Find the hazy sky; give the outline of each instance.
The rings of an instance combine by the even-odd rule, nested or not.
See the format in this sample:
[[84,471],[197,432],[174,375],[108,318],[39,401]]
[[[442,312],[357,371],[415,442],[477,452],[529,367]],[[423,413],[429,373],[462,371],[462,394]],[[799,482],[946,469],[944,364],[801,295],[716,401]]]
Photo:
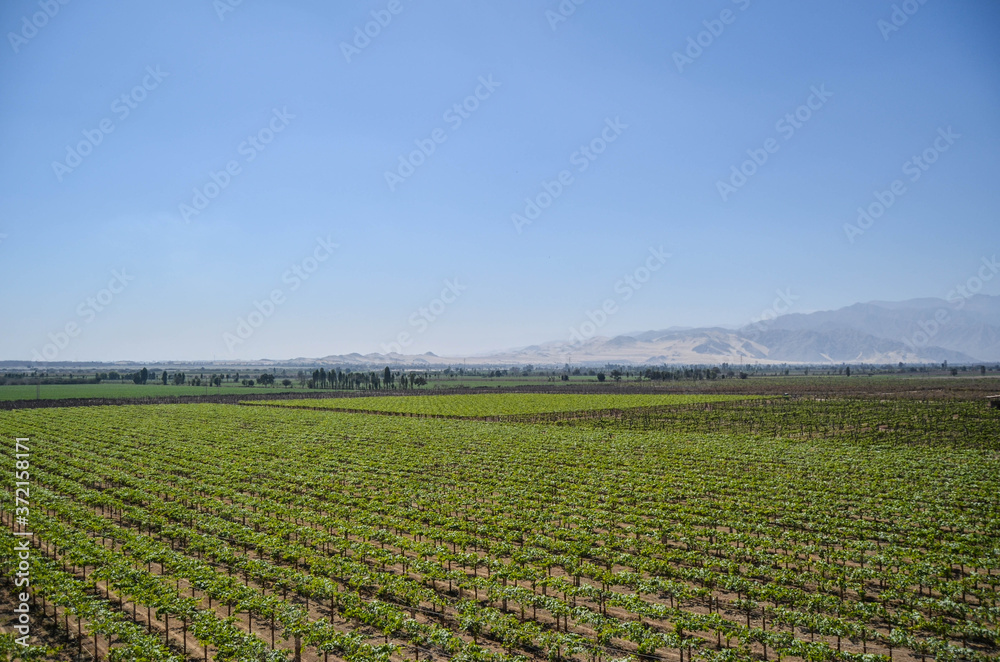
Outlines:
[[[792,313],[834,308],[860,301],[943,296],[997,252],[1000,133],[1000,6],[989,0],[852,0],[843,2],[591,0],[478,2],[387,0],[341,3],[301,0],[178,0],[169,2],[7,1],[0,10],[5,43],[0,49],[0,265],[0,359],[54,358],[58,360],[287,358],[355,352],[399,350],[454,355],[568,338],[606,300],[615,304],[598,332],[604,335],[679,325],[746,324],[772,306],[779,290],[792,298]],[[982,292],[1000,294],[999,278]]]

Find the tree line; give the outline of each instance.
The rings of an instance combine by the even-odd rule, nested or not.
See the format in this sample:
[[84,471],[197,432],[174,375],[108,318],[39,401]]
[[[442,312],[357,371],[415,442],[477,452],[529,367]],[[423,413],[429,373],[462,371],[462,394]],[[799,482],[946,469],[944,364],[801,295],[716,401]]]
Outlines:
[[305,386],[311,389],[372,390],[393,389],[397,388],[405,390],[424,386],[428,383],[425,376],[400,372],[393,372],[387,365],[382,372],[360,372],[344,371],[335,368],[328,371],[324,368],[315,369]]

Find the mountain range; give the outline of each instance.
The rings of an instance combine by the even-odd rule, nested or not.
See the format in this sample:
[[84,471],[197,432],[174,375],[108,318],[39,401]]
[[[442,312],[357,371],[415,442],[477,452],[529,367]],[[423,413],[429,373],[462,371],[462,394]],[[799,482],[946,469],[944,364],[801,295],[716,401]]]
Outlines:
[[557,341],[469,357],[444,357],[429,353],[421,355],[383,354],[355,354],[328,356],[320,359],[297,359],[289,363],[311,362],[319,364],[435,367],[463,363],[479,365],[584,365],[629,364],[639,365],[748,363],[828,364],[855,363],[882,364],[899,363],[1000,363],[1000,296],[976,295],[967,298],[949,299],[924,298],[898,302],[871,301],[831,311],[789,314],[735,329],[718,327],[680,328],[632,333],[613,337],[596,336],[577,342]]

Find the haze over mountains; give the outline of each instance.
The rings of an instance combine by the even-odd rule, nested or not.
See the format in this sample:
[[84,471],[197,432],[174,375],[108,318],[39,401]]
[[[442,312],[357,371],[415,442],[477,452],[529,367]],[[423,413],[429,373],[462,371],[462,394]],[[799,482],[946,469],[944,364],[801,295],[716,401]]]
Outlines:
[[943,299],[927,298],[904,301],[859,303],[838,310],[786,315],[737,329],[715,327],[653,331],[610,337],[596,335],[581,342],[557,341],[469,357],[443,357],[429,353],[417,356],[396,354],[354,354],[323,357],[319,362],[333,364],[408,365],[444,366],[466,361],[470,364],[532,364],[536,365],[673,364],[765,363],[815,364],[868,363],[953,363],[1000,362],[1000,296],[975,295],[969,298]]
[[[510,366],[531,364],[538,367],[571,365],[597,367],[609,364],[631,365],[804,364],[939,364],[945,361],[954,364],[1000,363],[1000,296],[977,295],[966,298],[945,299],[926,298],[895,302],[873,301],[830,311],[785,315],[735,329],[720,327],[686,328],[677,327],[612,336],[595,335],[580,342],[559,340],[507,350],[464,356],[434,354],[360,353],[288,359],[261,358],[218,361],[170,361],[142,365],[253,366],[301,367],[322,365],[373,370],[388,366],[400,368],[443,368],[447,366]],[[37,364],[23,361],[0,361],[6,367],[21,367]],[[134,361],[116,361],[115,365],[139,365]]]

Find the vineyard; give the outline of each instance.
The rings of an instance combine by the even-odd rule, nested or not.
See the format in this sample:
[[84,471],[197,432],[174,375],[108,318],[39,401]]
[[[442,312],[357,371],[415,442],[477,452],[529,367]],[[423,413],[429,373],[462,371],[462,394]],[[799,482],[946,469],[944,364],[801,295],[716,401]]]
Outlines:
[[[665,395],[505,394],[291,401],[252,406],[201,404],[27,409],[0,413],[0,435],[30,440],[30,477],[16,475],[13,449],[5,453],[0,560],[5,595],[13,595],[21,527],[15,523],[14,494],[17,480],[30,481],[31,578],[34,648],[24,652],[0,636],[0,654],[47,660],[435,661],[728,662],[747,660],[858,662],[995,661],[1000,653],[1000,414],[974,400],[746,398]],[[414,416],[406,417],[334,410],[349,408]]]
[[378,412],[461,418],[506,417],[531,414],[577,412],[622,409],[633,409],[657,406],[686,405],[751,399],[758,396],[594,393],[585,394],[506,393],[486,395],[427,395],[344,398],[312,400],[249,401],[243,404],[281,407],[323,409],[369,413]]
[[[911,399],[826,399],[802,401],[783,398],[718,402],[708,407],[653,407],[627,410],[577,421],[562,415],[531,416],[533,422],[546,419],[553,422],[601,429],[740,434],[762,435],[806,439],[839,437],[863,444],[895,446],[906,444],[926,445],[940,448],[947,445],[1000,449],[1000,415],[986,407],[982,401],[957,400],[941,401],[919,401]],[[528,420],[522,416],[511,420]]]

